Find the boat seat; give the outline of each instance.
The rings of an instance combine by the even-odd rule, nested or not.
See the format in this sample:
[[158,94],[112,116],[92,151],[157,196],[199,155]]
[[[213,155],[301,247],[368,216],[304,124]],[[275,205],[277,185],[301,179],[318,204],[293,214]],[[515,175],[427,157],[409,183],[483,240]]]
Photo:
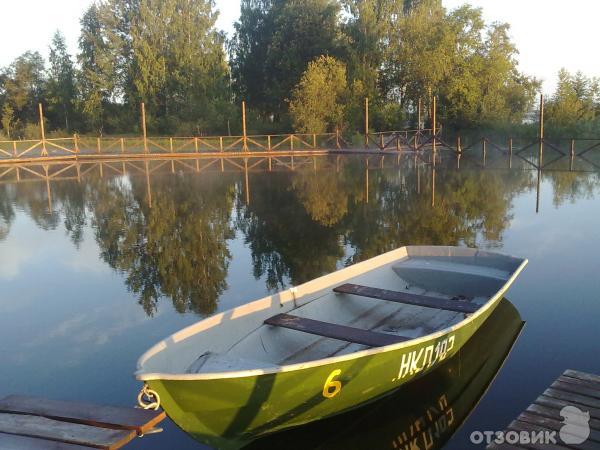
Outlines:
[[465,313],[473,313],[477,311],[481,305],[462,300],[455,300],[416,294],[406,292],[386,290],[370,287],[347,283],[334,288],[333,291],[337,293],[348,294],[400,303]]
[[265,324],[286,328],[335,339],[364,345],[372,347],[379,347],[409,340],[412,338],[360,329],[296,316],[282,313],[271,317],[264,321]]

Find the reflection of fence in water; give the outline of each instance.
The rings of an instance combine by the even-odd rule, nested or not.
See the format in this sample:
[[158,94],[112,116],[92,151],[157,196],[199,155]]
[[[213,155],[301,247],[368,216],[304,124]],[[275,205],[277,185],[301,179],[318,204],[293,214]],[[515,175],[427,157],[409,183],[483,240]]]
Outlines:
[[[244,173],[244,191],[246,202],[250,203],[250,174],[263,172],[330,171],[340,172],[349,159],[342,156],[318,155],[300,155],[293,153],[284,154],[244,157],[211,157],[199,156],[195,158],[174,159],[152,156],[142,159],[109,158],[105,159],[70,161],[46,161],[42,163],[16,164],[0,167],[0,185],[7,184],[44,182],[46,186],[48,205],[48,210],[52,212],[52,182],[63,181],[81,182],[88,178],[98,178],[133,175],[145,176],[149,205],[151,206],[152,197],[151,180],[152,176],[167,173],[185,173],[196,174],[212,172],[227,173]],[[387,169],[400,166],[403,156],[410,156],[406,154],[366,155],[363,160],[365,183],[365,200],[368,204],[369,188],[369,171]],[[409,157],[409,167],[417,169],[418,185],[415,189],[420,193],[422,168],[426,165],[420,159]]]

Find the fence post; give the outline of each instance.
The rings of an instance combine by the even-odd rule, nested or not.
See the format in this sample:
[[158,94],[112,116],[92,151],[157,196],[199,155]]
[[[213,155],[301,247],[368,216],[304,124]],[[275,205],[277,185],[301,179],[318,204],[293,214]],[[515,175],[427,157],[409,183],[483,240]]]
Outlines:
[[148,154],[147,137],[146,121],[145,110],[145,106],[144,102],[141,103],[142,122],[143,140],[144,148],[144,152]]
[[381,150],[384,150],[385,149],[384,142],[384,138],[382,132],[380,135],[380,146]]
[[245,101],[242,101],[242,120],[243,140],[243,151],[248,152],[247,139],[246,116],[246,106]]
[[400,137],[399,133],[396,133],[396,150],[399,152],[401,150],[400,143]]
[[487,143],[486,137],[482,138],[482,151],[483,165],[485,168],[486,163]]
[[433,134],[432,149],[434,154],[434,158],[435,160],[436,146],[436,96],[433,96],[433,109],[432,116]]
[[365,148],[369,148],[369,124],[368,126],[369,120],[369,100],[367,96],[365,99]]
[[173,139],[171,136],[169,139],[169,144],[170,152],[172,153],[174,152],[173,143]]
[[292,134],[290,134],[290,150],[293,151],[294,149],[294,135]]
[[124,138],[121,137],[120,139],[121,153],[125,153]]
[[73,136],[74,145],[74,149],[76,156],[79,152],[78,137],[76,133]]
[[97,150],[98,154],[101,154],[101,142],[100,137],[97,137]]
[[268,146],[268,151],[271,151],[271,135],[269,135],[267,136]]
[[13,141],[13,154],[15,158],[18,157],[17,150],[17,142],[15,141]]
[[575,140],[573,139],[571,140],[570,151],[570,169],[568,170],[572,171],[573,169],[573,165],[575,154]]
[[198,142],[198,138],[196,137],[194,137],[194,142],[195,152],[198,153],[199,151]]
[[543,164],[544,130],[544,98],[543,94],[540,94],[540,102],[539,125],[539,148],[538,163],[538,167],[541,171]]
[[339,150],[340,149],[339,134],[339,129],[340,128],[336,127],[336,146]]
[[462,154],[461,139],[460,134],[458,137],[457,135],[456,146],[456,152],[460,154],[461,152]]
[[220,136],[219,139],[220,152],[223,152],[224,151],[223,138],[224,137]]
[[317,147],[316,136],[317,135],[313,133],[313,149],[316,149]]
[[45,131],[44,124],[43,108],[41,103],[38,103],[40,125],[40,127],[42,146],[42,156],[47,156],[48,154],[46,147]]

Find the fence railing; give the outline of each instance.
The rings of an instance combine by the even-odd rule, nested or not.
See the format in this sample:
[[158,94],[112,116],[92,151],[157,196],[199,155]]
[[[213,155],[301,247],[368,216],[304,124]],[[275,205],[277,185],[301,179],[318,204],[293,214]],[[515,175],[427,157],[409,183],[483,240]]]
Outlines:
[[[0,162],[12,162],[51,159],[64,159],[93,158],[101,155],[107,157],[157,155],[183,156],[200,154],[213,155],[228,153],[235,154],[297,152],[321,152],[331,150],[349,149],[355,147],[339,132],[333,133],[302,133],[226,136],[148,137],[95,137],[74,135],[67,138],[55,138],[49,139],[0,141]],[[393,145],[397,149],[405,148],[418,149],[431,139],[431,130],[423,129],[369,133],[368,137],[377,149],[384,150]]]

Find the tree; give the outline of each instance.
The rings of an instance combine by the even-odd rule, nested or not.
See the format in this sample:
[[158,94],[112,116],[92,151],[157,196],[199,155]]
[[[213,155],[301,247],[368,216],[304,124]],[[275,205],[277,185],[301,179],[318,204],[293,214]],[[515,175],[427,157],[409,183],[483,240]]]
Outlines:
[[338,56],[341,52],[341,42],[342,38],[339,19],[340,6],[338,2],[333,0],[242,0],[240,21],[235,24],[236,31],[231,46],[231,56],[232,72],[238,94],[247,100],[251,105],[267,115],[281,116],[287,110],[285,100],[289,98],[294,87],[299,81],[308,63],[321,55]]
[[596,109],[600,92],[597,79],[593,79],[586,77],[580,72],[573,75],[563,68],[558,72],[558,82],[556,90],[554,94],[548,103],[547,114],[547,119],[550,124],[560,127],[573,128],[580,122],[592,122],[596,117]]
[[48,86],[46,99],[50,108],[49,114],[54,115],[55,122],[58,122],[59,115],[64,120],[65,130],[70,132],[70,121],[72,121],[74,113],[74,106],[76,98],[75,75],[75,71],[73,63],[70,56],[67,51],[65,39],[60,31],[56,31],[52,39],[49,59],[50,67],[48,73]]
[[115,85],[112,69],[112,58],[110,49],[103,36],[103,26],[101,20],[99,8],[94,2],[85,12],[80,22],[81,26],[81,34],[79,40],[79,50],[78,59],[80,67],[79,78],[82,100],[82,111],[89,128],[101,134],[103,133],[105,111],[108,103],[113,96]]
[[348,68],[348,79],[355,81],[360,81],[365,90],[364,94],[372,100],[376,100],[380,94],[379,77],[384,59],[386,45],[390,22],[389,17],[394,13],[396,4],[395,0],[344,0],[342,3],[348,18],[344,23],[343,30],[347,40],[344,53]]
[[38,52],[26,52],[15,60],[8,68],[4,84],[5,96],[5,101],[8,101],[14,109],[14,113],[16,118],[23,122],[37,122],[38,118],[38,104],[44,100],[46,84],[44,73],[44,60]]
[[292,93],[292,99],[289,106],[290,114],[293,120],[295,130],[304,133],[324,133],[342,125],[347,94],[346,71],[345,65],[332,57],[322,56],[314,61],[310,62],[299,83]]
[[1,119],[2,126],[7,137],[10,139],[11,135],[11,131],[14,123],[14,110],[8,101],[3,104]]
[[159,122],[158,126],[164,130],[169,128],[169,121],[184,120],[195,122],[197,128],[207,127],[219,113],[218,108],[214,108],[216,101],[227,99],[226,77],[227,73],[223,47],[223,36],[215,30],[216,15],[213,0],[141,0],[138,13],[131,26],[131,40],[133,56],[132,62],[136,75],[133,82],[135,97],[146,102],[149,111]]
[[420,97],[427,98],[438,91],[442,82],[450,74],[456,43],[448,23],[445,10],[442,6],[440,0],[428,0],[422,2],[404,15],[404,5],[398,6],[390,18],[388,42],[384,72],[387,77],[386,83],[388,91],[395,90],[401,101],[405,98],[415,101]]

